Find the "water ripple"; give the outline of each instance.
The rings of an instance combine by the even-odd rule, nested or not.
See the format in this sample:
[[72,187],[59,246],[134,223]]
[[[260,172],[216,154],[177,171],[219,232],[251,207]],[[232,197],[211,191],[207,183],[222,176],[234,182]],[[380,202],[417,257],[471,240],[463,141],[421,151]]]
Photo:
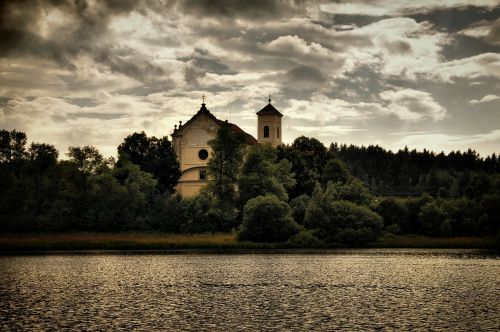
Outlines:
[[285,331],[419,330],[500,331],[500,261],[498,257],[485,255],[474,251],[391,250],[348,251],[335,254],[271,255],[112,255],[0,256],[0,330],[80,330],[93,331],[116,330],[222,331]]

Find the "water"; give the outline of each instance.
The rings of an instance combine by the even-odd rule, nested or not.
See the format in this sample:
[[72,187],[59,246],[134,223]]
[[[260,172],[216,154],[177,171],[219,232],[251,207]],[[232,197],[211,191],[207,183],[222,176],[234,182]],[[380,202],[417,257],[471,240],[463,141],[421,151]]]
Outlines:
[[445,330],[500,331],[500,257],[469,250],[404,250],[392,249],[343,251],[324,254],[183,254],[179,255],[157,254],[119,254],[4,256],[0,258],[0,330],[166,330],[170,331],[185,330],[195,331],[208,330],[269,330]]

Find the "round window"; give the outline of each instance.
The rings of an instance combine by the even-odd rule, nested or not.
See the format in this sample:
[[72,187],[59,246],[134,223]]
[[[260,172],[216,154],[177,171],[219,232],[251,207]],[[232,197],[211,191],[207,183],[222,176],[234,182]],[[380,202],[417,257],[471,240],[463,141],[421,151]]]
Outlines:
[[199,159],[204,160],[206,160],[208,157],[208,151],[204,149],[200,150],[198,154],[199,158]]

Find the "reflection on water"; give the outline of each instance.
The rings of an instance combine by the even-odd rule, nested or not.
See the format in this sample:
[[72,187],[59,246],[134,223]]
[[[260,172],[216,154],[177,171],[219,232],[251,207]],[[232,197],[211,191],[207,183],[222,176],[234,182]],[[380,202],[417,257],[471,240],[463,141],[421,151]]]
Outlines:
[[133,255],[76,255],[8,256],[0,257],[0,330],[76,330],[216,330],[374,330],[500,330],[500,258],[469,250],[394,250],[357,250],[323,254],[274,254],[218,255],[196,254],[170,255],[155,254]]

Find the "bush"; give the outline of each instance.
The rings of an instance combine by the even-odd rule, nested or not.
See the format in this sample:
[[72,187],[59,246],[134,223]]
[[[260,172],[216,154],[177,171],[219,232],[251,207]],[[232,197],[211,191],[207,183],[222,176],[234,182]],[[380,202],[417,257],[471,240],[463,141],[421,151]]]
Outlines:
[[425,235],[434,236],[442,236],[442,231],[446,232],[446,228],[449,228],[451,232],[451,226],[443,226],[443,224],[447,218],[446,212],[433,201],[423,205],[419,214],[419,219],[421,223],[422,228]]
[[[390,227],[393,230],[399,227],[399,232],[409,229],[409,220],[410,218],[408,209],[400,200],[390,197],[381,199],[380,203],[375,207],[375,211],[382,217],[384,221],[384,225],[388,232]],[[392,231],[389,232],[396,234]]]
[[346,183],[336,182],[337,183],[329,182],[327,188],[325,194],[331,197],[329,199],[338,200],[343,200],[352,202],[361,205],[369,205],[372,199],[368,189],[364,183],[360,180],[354,177],[349,179]]
[[387,233],[394,234],[401,234],[401,229],[398,224],[391,224],[385,228],[385,230]]
[[312,231],[308,230],[302,230],[297,234],[293,236],[288,240],[287,244],[293,247],[298,248],[318,248],[325,247],[326,243],[314,235]]
[[339,182],[342,184],[346,184],[352,177],[352,176],[347,166],[341,161],[337,159],[330,159],[325,166],[323,173],[321,176],[321,181],[324,187],[329,182],[335,183]]
[[249,200],[244,207],[243,216],[243,222],[239,231],[238,236],[238,241],[269,242],[283,242],[287,240],[292,236],[298,233],[299,227],[293,220],[290,206],[286,202],[280,201],[275,195],[267,195],[257,197]]
[[310,229],[314,230],[320,239],[330,243],[335,242],[351,245],[361,245],[375,240],[383,226],[382,218],[376,213],[363,206],[360,206],[348,201],[333,201],[327,193],[323,195],[321,191],[317,188],[306,210],[305,221],[305,226]]
[[300,223],[298,224],[303,224],[305,215],[305,212],[310,199],[309,195],[304,194],[297,197],[290,202],[290,206],[292,209],[292,214],[295,222]]

